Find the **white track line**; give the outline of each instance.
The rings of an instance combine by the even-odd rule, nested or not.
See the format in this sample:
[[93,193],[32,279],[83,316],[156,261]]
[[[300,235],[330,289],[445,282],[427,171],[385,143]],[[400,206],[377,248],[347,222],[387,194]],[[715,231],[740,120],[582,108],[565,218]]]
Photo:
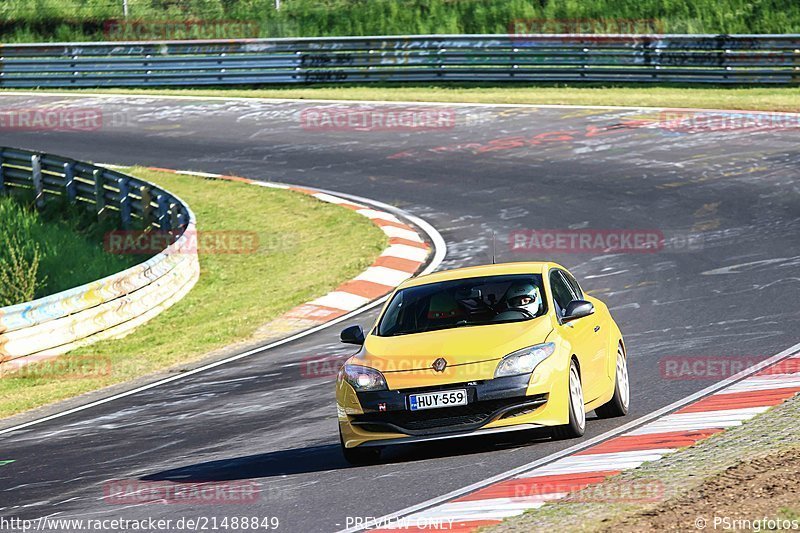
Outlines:
[[399,518],[417,513],[444,503],[495,483],[519,476],[540,466],[547,465],[623,433],[657,419],[694,401],[714,393],[758,372],[768,366],[794,355],[800,348],[799,343],[736,374],[664,407],[614,429],[565,449],[505,472],[398,511],[377,518],[360,526],[343,529],[337,533],[353,533],[375,527],[380,524],[394,523]]
[[757,415],[770,409],[770,406],[725,410],[707,411],[675,414],[669,415],[628,433],[628,435],[641,435],[683,431],[703,430],[711,428],[723,429],[740,425],[745,421],[750,419]]
[[427,256],[428,251],[417,247],[401,244],[395,244],[389,246],[382,254],[383,256],[387,256],[414,261],[418,261]]
[[[342,316],[325,323],[278,341],[254,348],[245,352],[184,372],[117,394],[92,402],[31,421],[5,428],[0,430],[0,435],[6,434],[66,416],[126,397],[198,374],[225,364],[245,358],[283,345],[325,329],[363,313],[383,304],[389,296],[386,295]],[[323,191],[333,195],[349,199],[389,211],[409,221],[427,235],[433,245],[434,254],[427,266],[419,275],[431,273],[438,268],[446,256],[447,250],[445,240],[434,227],[422,219],[393,206],[361,197],[338,193],[331,191]],[[282,186],[287,184],[277,183],[273,185]]]
[[800,387],[800,374],[791,374],[787,375],[773,375],[757,376],[750,379],[745,382],[735,384],[719,394],[730,394],[740,392],[771,390],[783,388],[789,388]]
[[356,212],[371,219],[377,219],[389,221],[394,222],[401,222],[396,216],[381,211],[370,209],[361,209]]
[[409,273],[402,271],[385,267],[369,267],[355,278],[355,280],[360,280],[367,281],[392,287],[398,286],[402,282],[411,277]]
[[658,449],[639,450],[581,455],[574,455],[560,459],[542,468],[516,476],[517,479],[535,478],[545,476],[560,474],[572,474],[623,470],[637,467],[643,463],[658,460],[669,453],[673,453],[677,449],[664,448]]
[[370,302],[368,298],[351,293],[342,291],[331,291],[331,292],[308,303],[310,305],[314,305],[347,311],[353,311]]

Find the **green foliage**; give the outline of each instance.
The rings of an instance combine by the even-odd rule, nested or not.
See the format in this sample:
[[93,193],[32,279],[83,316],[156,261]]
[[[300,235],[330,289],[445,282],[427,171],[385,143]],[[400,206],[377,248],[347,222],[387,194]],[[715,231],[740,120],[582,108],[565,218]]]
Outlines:
[[[416,34],[440,33],[495,34],[507,33],[515,20],[524,20],[549,32],[572,32],[580,23],[596,32],[619,32],[631,27],[668,33],[789,33],[800,31],[800,3],[786,0],[597,0],[591,2],[543,0],[281,0],[282,9],[275,11],[275,0],[129,0],[129,23],[194,21],[202,24],[211,21],[248,21],[248,26],[229,24],[212,25],[200,30],[202,37],[263,37]],[[123,19],[122,0],[4,0],[0,5],[0,34],[5,42],[76,40],[108,40],[105,21]],[[154,32],[154,39],[161,36],[163,30]]]
[[91,214],[76,206],[64,206],[57,202],[50,202],[42,212],[36,211],[26,199],[2,196],[0,200],[0,307],[20,303],[87,283],[122,270],[147,259],[143,256],[128,256],[107,254],[103,249],[103,234],[114,227],[110,221],[97,222]]
[[38,272],[40,257],[39,246],[35,243],[22,241],[17,235],[4,233],[0,237],[0,248],[2,249],[0,263],[0,307],[32,300],[37,287],[43,285],[44,279],[39,279]]

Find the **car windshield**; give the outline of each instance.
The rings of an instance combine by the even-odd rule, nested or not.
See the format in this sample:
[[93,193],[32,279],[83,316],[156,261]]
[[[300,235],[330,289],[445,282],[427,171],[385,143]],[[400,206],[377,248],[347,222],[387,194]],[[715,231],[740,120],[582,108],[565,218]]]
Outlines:
[[547,312],[541,275],[523,274],[471,278],[433,283],[402,289],[394,295],[380,321],[376,332],[378,336],[396,336],[452,328],[494,324],[530,320]]

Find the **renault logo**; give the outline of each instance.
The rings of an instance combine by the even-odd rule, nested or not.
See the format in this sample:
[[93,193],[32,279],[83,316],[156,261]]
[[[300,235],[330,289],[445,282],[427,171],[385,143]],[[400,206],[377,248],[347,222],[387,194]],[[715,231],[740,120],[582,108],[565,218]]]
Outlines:
[[432,367],[436,372],[443,372],[447,366],[447,361],[443,358],[439,357],[441,358],[438,358],[433,362]]

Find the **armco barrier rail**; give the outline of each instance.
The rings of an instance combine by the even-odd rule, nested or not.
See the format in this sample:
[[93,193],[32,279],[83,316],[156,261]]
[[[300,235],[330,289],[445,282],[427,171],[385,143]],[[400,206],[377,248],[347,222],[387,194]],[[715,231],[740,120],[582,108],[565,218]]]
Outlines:
[[35,197],[37,205],[42,206],[48,197],[56,197],[85,206],[101,216],[119,217],[120,226],[148,228],[152,231],[172,231],[176,239],[171,245],[145,262],[100,280],[30,302],[0,308],[0,370],[60,354],[79,346],[103,339],[122,336],[182,298],[196,282],[199,274],[196,246],[188,246],[191,239],[196,238],[195,219],[189,207],[174,195],[148,182],[111,170],[53,155],[10,148],[0,148],[0,193],[26,191]]
[[76,43],[3,45],[0,49],[0,88],[71,87],[176,86],[353,82],[543,81],[582,82],[656,82],[778,84],[800,84],[800,34],[775,35],[591,35],[587,34],[537,35],[447,35],[392,37],[303,38],[187,41]]

